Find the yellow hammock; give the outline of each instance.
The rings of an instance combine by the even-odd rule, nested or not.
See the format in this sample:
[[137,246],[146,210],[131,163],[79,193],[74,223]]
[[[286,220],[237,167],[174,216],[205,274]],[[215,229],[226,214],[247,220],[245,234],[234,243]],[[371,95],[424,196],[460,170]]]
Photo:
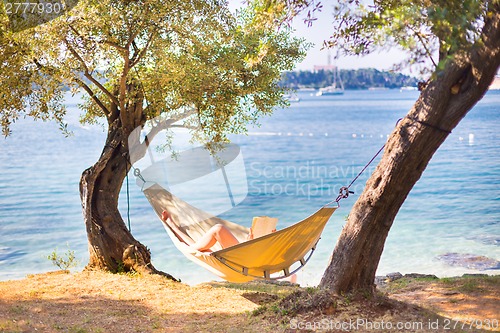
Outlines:
[[159,217],[164,209],[168,211],[176,224],[195,241],[199,240],[214,224],[221,224],[228,228],[241,244],[222,249],[218,243],[210,249],[214,252],[207,253],[194,250],[185,243],[180,241],[167,224],[163,224],[174,245],[189,259],[220,277],[231,282],[245,282],[257,279],[279,279],[289,276],[302,268],[310,258],[325,226],[332,214],[339,207],[332,207],[324,206],[307,218],[290,226],[267,235],[249,241],[245,240],[250,229],[216,217],[192,206],[172,194],[159,185],[154,184],[143,191]]

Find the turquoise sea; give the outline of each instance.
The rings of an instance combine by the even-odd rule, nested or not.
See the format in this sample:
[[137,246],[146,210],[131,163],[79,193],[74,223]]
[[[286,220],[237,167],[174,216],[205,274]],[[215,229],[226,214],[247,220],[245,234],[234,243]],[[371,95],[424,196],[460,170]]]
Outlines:
[[[251,127],[247,136],[233,136],[233,141],[240,146],[245,163],[248,185],[248,197],[235,208],[223,214],[223,218],[249,226],[253,215],[266,215],[278,217],[280,227],[302,219],[336,197],[339,188],[349,183],[384,143],[398,119],[404,116],[418,96],[418,92],[393,90],[378,91],[346,91],[343,96],[317,97],[310,92],[299,92],[300,101],[261,120],[261,127]],[[489,91],[452,133],[437,153],[401,209],[388,237],[378,271],[380,276],[392,272],[434,274],[441,277],[473,273],[500,274],[500,267],[470,265],[439,259],[445,254],[447,259],[465,256],[484,256],[498,262],[500,257],[500,92]],[[55,249],[62,254],[70,247],[80,261],[79,269],[83,268],[88,259],[86,234],[81,212],[78,184],[81,172],[97,160],[104,142],[105,134],[100,126],[83,126],[78,123],[78,97],[67,95],[69,129],[75,134],[66,139],[54,124],[21,119],[12,126],[13,135],[1,140],[0,179],[0,280],[24,278],[25,274],[50,271],[56,269],[46,257]],[[176,250],[131,174],[130,179],[130,205],[126,201],[125,186],[120,199],[120,207],[125,219],[129,208],[132,232],[136,238],[151,249],[154,266],[191,284],[214,280],[215,276],[192,263]],[[370,172],[375,168],[378,158],[353,186],[356,193],[343,201],[325,229],[316,252],[304,270],[298,273],[299,283],[313,286],[319,282],[349,210],[361,192]]]

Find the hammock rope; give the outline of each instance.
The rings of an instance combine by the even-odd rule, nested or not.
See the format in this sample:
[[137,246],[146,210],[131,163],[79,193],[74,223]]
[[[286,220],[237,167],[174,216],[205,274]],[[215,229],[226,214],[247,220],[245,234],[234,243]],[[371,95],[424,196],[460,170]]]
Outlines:
[[127,166],[126,181],[126,188],[127,208],[127,212],[128,232],[132,232],[131,226],[130,211],[130,200],[129,179],[129,170],[132,169],[133,171],[134,176],[140,179],[145,183],[146,182],[142,176],[140,172],[140,169],[134,167],[131,162],[129,157],[125,157],[126,162]]
[[[353,179],[348,186],[344,186],[340,188],[338,197],[334,200],[339,206],[340,207],[339,201],[343,199],[349,198],[349,194],[354,194],[354,192],[349,190],[351,189],[350,188],[355,182],[364,172],[384,149],[386,145],[387,144],[383,144],[381,147],[369,161],[362,169]],[[399,123],[403,118],[399,118],[396,122],[395,126],[397,126]],[[423,122],[418,121],[422,124]],[[423,124],[426,125],[428,124]],[[452,132],[447,132],[450,133]]]
[[349,198],[349,194],[354,194],[354,192],[349,190],[351,189],[350,188],[355,182],[364,172],[383,150],[385,147],[385,143],[370,160],[350,183],[348,186],[344,186],[340,188],[338,197],[337,197],[335,201],[339,206],[340,207],[339,201],[343,199]]

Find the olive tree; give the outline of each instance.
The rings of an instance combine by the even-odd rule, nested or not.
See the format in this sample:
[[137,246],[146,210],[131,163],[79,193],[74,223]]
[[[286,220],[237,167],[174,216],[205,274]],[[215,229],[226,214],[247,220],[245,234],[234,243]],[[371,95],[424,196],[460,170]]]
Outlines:
[[[223,0],[189,0],[185,1],[159,0],[82,0],[70,10],[44,24],[28,24],[21,29],[5,11],[0,13],[0,115],[4,135],[11,134],[10,125],[20,117],[57,121],[66,132],[63,94],[67,89],[83,92],[86,97],[82,107],[82,123],[104,123],[107,136],[99,159],[81,174],[80,189],[83,214],[87,232],[90,257],[88,267],[113,271],[120,269],[148,272],[158,272],[151,264],[151,257],[148,248],[137,241],[127,229],[118,208],[118,198],[122,184],[130,168],[128,137],[134,129],[161,115],[166,121],[153,126],[147,135],[150,140],[160,131],[175,127],[184,127],[190,130],[193,138],[203,143],[219,143],[227,141],[227,134],[245,132],[247,124],[255,122],[261,115],[270,114],[276,105],[284,105],[283,92],[278,83],[282,71],[292,69],[294,63],[305,55],[302,41],[290,36],[289,30],[276,24],[262,25],[259,21],[259,1],[253,1],[236,13],[231,12]],[[146,152],[148,142],[137,142],[136,151]]]
[[[324,46],[338,50],[339,54],[364,56],[375,51],[401,49],[408,55],[405,60],[395,65],[395,69],[411,68],[426,78],[420,84],[421,94],[409,112],[398,124],[385,145],[385,151],[377,167],[366,183],[365,189],[352,208],[320,283],[320,288],[329,289],[338,293],[360,290],[373,293],[376,272],[389,231],[400,208],[413,187],[420,178],[433,155],[450,133],[487,91],[500,65],[500,0],[375,0],[370,2],[358,0],[338,0],[330,2],[315,0],[279,0],[268,2],[267,13],[286,12],[285,22],[302,17],[307,24],[314,24],[316,11],[321,10],[326,6],[334,6],[330,39],[325,41]],[[273,15],[267,14],[268,21],[278,21]]]
[[412,188],[421,176],[433,155],[455,127],[487,91],[500,65],[500,0],[459,0],[375,1],[370,5],[364,5],[363,1],[339,1],[335,9],[333,35],[326,45],[338,48],[348,54],[364,55],[381,48],[401,48],[407,52],[408,58],[400,66],[420,65],[421,73],[427,75],[427,79],[421,85],[421,94],[409,112],[398,124],[386,143],[384,153],[377,167],[367,182],[364,190],[354,205],[337,243],[319,286],[338,292],[357,290],[373,291],[376,272],[388,233],[399,210]]

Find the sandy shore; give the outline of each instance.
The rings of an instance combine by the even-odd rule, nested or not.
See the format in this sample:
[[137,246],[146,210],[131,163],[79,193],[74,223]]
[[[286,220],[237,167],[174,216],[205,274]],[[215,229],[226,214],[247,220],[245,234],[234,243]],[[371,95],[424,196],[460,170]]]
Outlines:
[[[239,285],[223,283],[208,283],[192,287],[181,283],[176,283],[159,276],[122,275],[85,271],[71,274],[62,272],[32,275],[25,279],[0,282],[0,332],[176,332],[289,332],[315,330],[352,331],[361,332],[376,331],[366,324],[379,325],[385,321],[386,326],[391,323],[390,332],[449,332],[480,331],[471,323],[482,324],[482,328],[486,328],[487,320],[491,321],[489,331],[498,330],[500,295],[500,277],[466,279],[416,280],[404,279],[389,283],[376,299],[366,299],[348,296],[330,298],[326,304],[314,289],[256,283]],[[295,295],[301,295],[300,299],[311,299],[311,307],[290,307],[291,300],[296,303]],[[415,323],[412,329],[397,329],[397,324]],[[351,322],[350,330],[343,330],[340,325]],[[353,322],[361,324],[364,319],[366,325],[354,327]]]

